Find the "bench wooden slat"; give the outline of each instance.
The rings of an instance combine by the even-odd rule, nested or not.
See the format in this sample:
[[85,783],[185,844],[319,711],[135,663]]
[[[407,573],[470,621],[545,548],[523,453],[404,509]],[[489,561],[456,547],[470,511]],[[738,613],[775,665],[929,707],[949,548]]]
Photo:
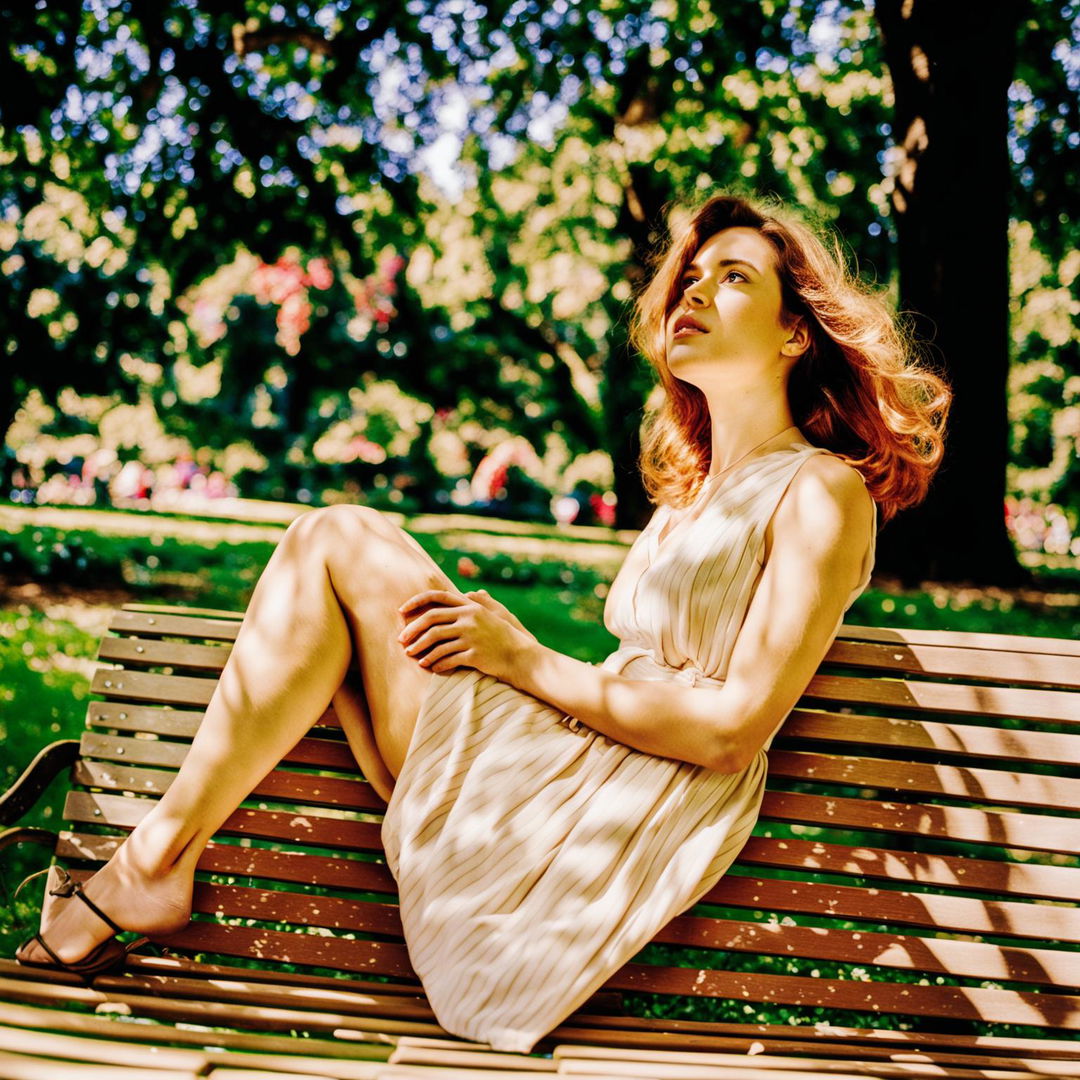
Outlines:
[[[386,805],[365,780],[296,773],[278,768],[269,774],[254,787],[249,798],[261,798],[310,806],[337,807],[349,810],[380,809]],[[76,763],[73,774],[77,782],[87,786],[145,794],[161,795],[167,790],[176,773],[156,769],[135,768],[99,761],[83,759]]]
[[42,1030],[36,1031],[5,1027],[0,1032],[0,1043],[5,1051],[54,1058],[113,1065],[126,1069],[118,1078],[122,1080],[129,1075],[125,1066],[151,1065],[154,1069],[183,1069],[193,1077],[207,1071],[212,1061],[205,1052],[192,1049],[142,1046],[108,1040],[88,1040]]
[[955,723],[812,711],[799,709],[790,713],[774,745],[783,746],[794,740],[810,740],[833,744],[853,744],[876,749],[917,750],[945,758],[972,758],[976,760],[998,760],[1026,768],[1033,764],[1047,764],[1080,767],[1080,734],[988,727],[970,723]]
[[[271,1055],[288,1055],[290,1062],[317,1059],[384,1060],[391,1053],[387,1043],[337,1041],[264,1035],[260,1036],[221,1031],[197,1031],[152,1024],[118,1024],[111,1019],[31,1006],[0,1003],[0,1045],[4,1045],[8,1033],[16,1030],[56,1031],[89,1037],[92,1041],[109,1041],[119,1046],[121,1040],[134,1041],[160,1046],[165,1043],[180,1043],[208,1056],[235,1051],[262,1051],[244,1060],[254,1060]],[[303,1056],[301,1058],[298,1043],[302,1043]]]
[[[553,1057],[562,1074],[596,1076],[622,1074],[621,1070],[629,1065],[635,1066],[634,1076],[658,1077],[667,1074],[652,1071],[660,1067],[679,1067],[690,1080],[717,1076],[722,1080],[734,1075],[733,1069],[757,1069],[758,1080],[776,1077],[777,1071],[793,1065],[791,1056],[775,1054],[773,1047],[761,1046],[759,1053],[751,1057],[738,1053],[647,1050],[593,1047],[562,1044],[553,1049]],[[898,1062],[894,1065],[880,1062],[844,1062],[844,1067],[862,1076],[916,1078],[934,1076],[945,1078],[985,1078],[986,1072],[973,1072],[968,1068],[948,1068],[950,1064],[982,1069],[987,1065],[985,1059],[953,1061],[951,1057],[935,1055],[918,1061]],[[1010,1059],[993,1064],[1000,1071],[999,1080],[1015,1075],[1031,1080],[1036,1063],[1032,1060]],[[406,1037],[401,1040],[392,1057],[395,1062],[417,1062],[436,1059],[425,1057],[413,1043],[429,1044],[430,1040],[413,1040]],[[794,1063],[819,1075],[822,1071],[834,1076],[838,1063],[835,1058],[801,1057]],[[1060,1075],[1051,1071],[1042,1075]]]
[[899,882],[920,883],[956,890],[970,890],[1019,897],[1074,901],[1080,894],[1080,868],[979,859],[971,857],[883,849],[866,846],[853,847],[813,840],[752,836],[740,853],[737,864],[747,866],[761,866]]
[[[93,701],[88,708],[88,726],[130,732],[144,732],[169,737],[192,739],[204,715],[204,711],[175,708],[166,708],[139,704],[101,701]],[[331,706],[313,725],[313,729],[326,729],[340,731],[340,725]]]
[[115,612],[107,628],[117,634],[131,634],[149,638],[159,638],[163,636],[175,636],[229,642],[235,641],[242,622],[236,620],[158,612],[152,613],[129,610],[124,608]]
[[[397,886],[386,864],[341,855],[327,856],[305,852],[287,851],[211,842],[198,861],[197,868],[201,871],[245,877],[255,877],[283,883],[331,886],[345,890],[397,895]],[[57,853],[59,859],[87,859],[104,862],[115,852],[121,838],[109,835],[62,832],[58,840]]]
[[[1080,868],[1028,863],[1005,863],[960,856],[935,855],[864,847],[849,847],[794,838],[750,837],[735,866],[750,868],[761,866],[813,873],[818,872],[908,884],[921,883],[951,890],[990,892],[1005,898],[1014,897],[1073,901],[1080,892]],[[212,843],[198,867],[204,870],[261,877],[277,881],[317,885],[331,880],[342,888],[396,892],[396,885],[384,865],[347,858]],[[85,859],[104,862],[115,852],[118,842],[114,836],[60,832],[56,851],[60,860]]]
[[[189,744],[185,742],[107,735],[92,731],[85,731],[80,740],[81,752],[84,757],[126,762],[132,765],[149,765],[179,768],[188,752]],[[282,759],[283,763],[307,766],[314,768],[351,773],[359,780],[355,759],[347,744],[329,739],[305,737]]]
[[[919,763],[874,757],[844,756],[799,751],[771,750],[769,756],[769,769],[772,776],[839,784],[847,786],[936,796],[998,806],[1080,808],[1080,779],[982,768]],[[1080,829],[1080,817],[1074,825]]]
[[[767,791],[763,801],[763,814],[766,819],[863,831],[895,832],[1038,851],[1065,851],[1074,855],[1080,838],[1073,819],[1054,818],[1048,815],[1000,814],[960,807],[884,803],[874,800],[804,795],[787,792]],[[377,834],[378,826],[306,813],[295,835],[286,831],[287,813],[242,809],[230,817],[222,831],[276,840],[295,838],[297,842],[355,850],[356,836]],[[148,800],[70,791],[65,804],[66,820],[106,823],[132,829],[153,804]],[[377,849],[377,839],[362,849]]]
[[[293,811],[277,811],[240,808],[227,819],[220,834],[271,840],[291,841],[298,844],[350,851],[381,851],[380,824],[313,813],[298,815]],[[148,799],[73,791],[66,796],[64,812],[67,821],[114,825],[130,830],[145,816],[155,801]]]
[[811,680],[804,693],[805,698],[928,712],[987,717],[1008,718],[1074,724],[1080,723],[1080,694],[1067,691],[958,684],[927,681],[880,679],[817,674]]
[[854,981],[691,968],[658,968],[642,964],[629,964],[606,983],[609,988],[698,997],[721,997],[809,1007],[849,1009],[861,1012],[951,1017],[975,1021],[1018,1024],[1074,1030],[1080,1028],[1080,996],[1039,993],[975,987],[925,986],[874,981],[858,982]]
[[128,669],[98,669],[91,682],[91,691],[113,700],[135,702],[146,701],[180,705],[207,706],[217,683],[217,679],[188,676],[166,675],[141,672]]
[[296,994],[294,1008],[247,1005],[143,993],[125,993],[112,989],[98,989],[99,985],[109,987],[119,980],[114,976],[98,976],[93,988],[52,983],[40,983],[0,977],[0,999],[10,1002],[42,1003],[54,1005],[66,1002],[99,1007],[113,1007],[129,1011],[131,1016],[210,1026],[224,1025],[261,1031],[285,1032],[307,1030],[338,1038],[363,1038],[370,1035],[439,1035],[443,1030],[435,1023],[395,1018],[402,1008],[389,997],[384,1003],[367,997],[366,1012],[346,1013],[302,1008],[304,997]]
[[1080,987],[1080,954],[1035,948],[1013,948],[953,939],[830,929],[824,933],[817,927],[741,921],[683,915],[675,919],[653,939],[662,944],[755,954],[789,956],[873,967],[920,971],[931,974],[1049,986],[1059,988]]
[[742,1040],[738,1048],[745,1053],[760,1052],[762,1044],[771,1051],[789,1047],[793,1053],[819,1053],[844,1058],[895,1054],[950,1053],[960,1050],[983,1053],[991,1064],[1011,1054],[1023,1054],[1053,1063],[1080,1061],[1080,1041],[1063,1038],[971,1035],[959,1032],[910,1031],[891,1028],[862,1028],[828,1023],[793,1025],[688,1020],[677,1017],[657,1018],[606,1016],[588,1017],[588,1026],[564,1024],[555,1032],[563,1044],[635,1048],[724,1049],[724,1039]]
[[838,634],[838,639],[854,641],[880,642],[885,644],[938,646],[966,650],[1007,651],[1075,657],[1080,656],[1080,643],[1070,638],[954,630],[933,630],[918,628],[897,628],[843,623]]
[[188,616],[200,616],[239,623],[243,617],[244,612],[228,609],[220,609],[185,605],[179,608],[174,604],[126,602],[119,610],[126,612],[139,613],[153,615],[182,613]]
[[1075,907],[993,900],[902,890],[883,889],[867,890],[857,887],[816,882],[801,882],[727,874],[704,896],[700,903],[796,914],[805,913],[827,918],[860,920],[872,923],[908,925],[930,929],[945,925],[954,931],[1048,940],[1080,942],[1080,912]]
[[[131,1080],[130,1067],[142,1063],[158,1068],[174,1069],[185,1068],[192,1077],[209,1077],[220,1080],[238,1064],[246,1071],[241,1075],[253,1080],[263,1077],[275,1077],[281,1080],[302,1077],[301,1070],[310,1075],[332,1076],[337,1080],[378,1080],[383,1066],[378,1062],[390,1056],[390,1047],[385,1048],[377,1061],[349,1061],[336,1058],[331,1066],[308,1053],[302,1055],[294,1048],[285,1062],[269,1053],[245,1054],[211,1049],[179,1048],[156,1045],[135,1045],[112,1038],[88,1038],[37,1030],[6,1026],[0,1029],[0,1044],[9,1052],[42,1056],[63,1061],[47,1074],[51,1080],[59,1076],[79,1075],[68,1071],[73,1061],[112,1065],[118,1067],[109,1080]],[[256,1074],[256,1068],[268,1071]],[[112,1029],[122,1026],[112,1022]]]
[[843,640],[838,637],[822,661],[826,664],[868,668],[897,675],[959,677],[993,683],[1080,688],[1080,655],[1047,654],[987,648],[967,649],[955,646],[897,645]]
[[[61,1062],[54,1059],[14,1053],[0,1048],[0,1074],[7,1080],[55,1080],[61,1071],[69,1080],[119,1080],[117,1066],[67,1061]],[[191,1070],[159,1069],[148,1065],[138,1066],[133,1065],[123,1068],[121,1076],[127,1080],[199,1080],[198,1074]],[[268,1080],[264,1077],[251,1080]]]
[[1075,819],[1015,812],[1001,813],[954,806],[884,802],[878,800],[820,796],[768,790],[763,800],[762,814],[765,818],[836,829],[898,833],[969,843],[992,845],[1023,850],[1044,851],[1074,855],[1080,853],[1080,830]]
[[195,920],[182,930],[156,939],[166,946],[230,956],[258,958],[262,960],[402,978],[417,978],[408,961],[408,954],[404,943],[371,941],[308,933],[293,933],[271,929],[224,925],[217,922]]
[[98,655],[99,660],[120,663],[132,668],[157,665],[215,673],[221,673],[231,652],[231,645],[210,645],[161,639],[118,637],[107,637],[102,640]]

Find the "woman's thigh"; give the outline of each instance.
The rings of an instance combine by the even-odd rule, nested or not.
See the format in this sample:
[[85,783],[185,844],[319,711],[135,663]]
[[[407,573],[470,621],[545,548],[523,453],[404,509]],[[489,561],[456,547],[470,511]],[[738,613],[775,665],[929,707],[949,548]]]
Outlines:
[[[384,765],[395,779],[400,774],[422,702],[433,678],[438,678],[407,655],[397,638],[406,621],[397,608],[418,592],[434,588],[460,591],[414,539],[377,510],[368,507],[338,506],[305,514],[319,528],[334,589],[348,621],[362,688],[349,679],[334,700],[344,726],[362,721],[365,707],[372,737]],[[374,764],[360,760],[361,769]],[[355,753],[358,744],[350,738]]]

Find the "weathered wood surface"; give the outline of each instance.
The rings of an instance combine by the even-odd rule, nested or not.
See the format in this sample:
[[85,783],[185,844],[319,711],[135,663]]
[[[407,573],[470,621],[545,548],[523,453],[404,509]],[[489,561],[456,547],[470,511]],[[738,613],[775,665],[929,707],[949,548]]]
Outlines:
[[[99,977],[92,988],[0,967],[0,995],[34,1009],[56,993],[60,1004],[126,1009],[171,1031],[175,1023],[228,1027],[240,1042],[218,1041],[223,1051],[281,1045],[280,1032],[301,1028],[320,1044],[346,1036],[394,1053],[389,1061],[346,1062],[353,1067],[492,1077],[542,1071],[584,1076],[987,1076],[1080,1075],[1080,1046],[1071,1042],[1080,1020],[1080,645],[1065,640],[845,626],[770,752],[769,788],[758,827],[733,870],[693,909],[664,927],[649,951],[615,974],[604,989],[539,1047],[553,1057],[502,1056],[444,1038],[426,1004],[401,937],[394,882],[381,857],[381,799],[359,774],[330,709],[224,825],[201,859],[193,924],[170,940],[175,958],[133,958],[125,974]],[[85,878],[141,819],[183,762],[240,625],[239,616],[145,609],[118,611],[100,654],[112,666],[99,670],[70,794],[56,856]],[[651,1019],[620,1012],[620,993],[786,1004],[814,1019],[819,1007],[881,1017],[881,1029],[793,1028]],[[11,1053],[43,1059],[67,1045],[26,1036]],[[1045,1030],[1044,1039],[985,1034],[1003,1023]],[[74,1015],[61,1011],[54,1038],[82,1034]],[[200,1061],[161,1055],[157,1072]],[[219,1075],[227,1063],[201,1058],[202,1075]],[[126,1074],[144,1059],[117,1054]],[[256,959],[256,972],[234,966]]]

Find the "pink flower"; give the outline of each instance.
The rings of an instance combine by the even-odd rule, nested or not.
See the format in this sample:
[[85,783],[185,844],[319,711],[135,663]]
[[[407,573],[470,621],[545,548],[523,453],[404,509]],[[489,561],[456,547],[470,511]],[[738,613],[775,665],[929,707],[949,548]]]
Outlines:
[[310,259],[307,265],[308,282],[317,289],[324,290],[330,287],[333,281],[333,275],[328,260],[324,258]]

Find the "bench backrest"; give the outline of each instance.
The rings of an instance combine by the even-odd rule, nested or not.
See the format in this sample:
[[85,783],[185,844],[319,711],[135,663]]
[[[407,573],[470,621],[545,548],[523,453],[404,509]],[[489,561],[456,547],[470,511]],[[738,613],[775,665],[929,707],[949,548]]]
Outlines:
[[[734,868],[694,910],[672,921],[646,950],[606,984],[637,1010],[646,994],[651,1015],[680,1015],[681,998],[698,999],[697,1016],[753,1021],[762,1003],[785,1007],[794,1022],[838,1017],[859,1026],[913,1027],[928,1032],[1016,1031],[984,1025],[1023,1025],[1059,1034],[1080,1028],[1080,646],[1070,641],[1005,635],[886,629],[846,625],[773,746],[763,816]],[[327,713],[227,822],[199,864],[212,878],[196,888],[196,920],[172,942],[218,963],[242,956],[277,971],[344,972],[416,988],[395,906],[395,884],[380,855],[381,798],[361,777],[332,712]],[[239,627],[239,614],[131,607],[117,612],[101,651],[92,691],[104,699],[91,704],[57,855],[89,873],[137,823],[180,765]]]

